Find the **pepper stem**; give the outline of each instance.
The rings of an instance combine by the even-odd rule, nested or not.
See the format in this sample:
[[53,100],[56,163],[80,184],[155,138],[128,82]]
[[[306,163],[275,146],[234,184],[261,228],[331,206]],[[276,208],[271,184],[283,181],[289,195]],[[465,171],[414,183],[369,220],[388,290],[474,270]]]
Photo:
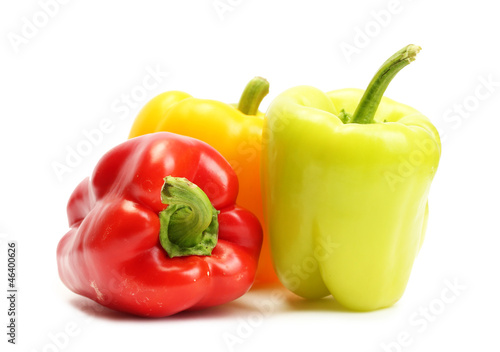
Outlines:
[[417,54],[421,49],[420,47],[412,44],[410,44],[397,52],[384,63],[373,77],[359,103],[353,115],[352,123],[368,124],[372,123],[376,112],[384,93],[392,79],[393,79],[400,70],[411,62],[414,61]]
[[159,213],[160,225],[160,242],[170,258],[181,256],[198,255],[210,255],[217,242],[218,236],[218,212],[212,205],[208,197],[198,186],[186,179],[177,177],[168,176],[164,178],[164,184],[161,191],[161,200],[163,204],[167,204],[169,206]]
[[256,115],[261,102],[265,96],[269,93],[269,84],[267,80],[261,77],[255,77],[248,83],[243,92],[241,96],[240,100],[238,104],[238,110],[247,115]]

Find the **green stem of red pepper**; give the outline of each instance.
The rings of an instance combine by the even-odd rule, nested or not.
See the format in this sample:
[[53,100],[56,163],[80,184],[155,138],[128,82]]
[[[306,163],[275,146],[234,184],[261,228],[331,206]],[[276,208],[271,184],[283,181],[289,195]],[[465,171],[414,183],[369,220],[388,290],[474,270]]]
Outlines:
[[177,177],[167,176],[164,180],[164,184],[161,191],[161,199],[163,204],[168,204],[167,208],[159,213],[160,223],[160,242],[170,258],[181,256],[196,255],[210,255],[217,242],[218,236],[218,212],[212,205],[208,197],[198,186],[186,179]]
[[267,80],[261,77],[255,77],[248,83],[244,90],[242,94],[237,108],[244,114],[249,115],[256,115],[261,102],[265,96],[269,93],[269,84]]
[[384,93],[391,81],[400,70],[411,62],[414,61],[417,53],[422,49],[418,46],[411,44],[398,51],[383,64],[374,76],[369,84],[354,113],[352,119],[352,123],[367,124],[373,123],[374,117]]

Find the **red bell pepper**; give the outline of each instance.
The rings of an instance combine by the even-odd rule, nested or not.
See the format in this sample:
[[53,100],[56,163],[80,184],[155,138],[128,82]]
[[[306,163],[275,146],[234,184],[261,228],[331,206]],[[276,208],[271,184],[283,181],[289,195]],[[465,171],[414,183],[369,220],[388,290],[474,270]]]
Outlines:
[[163,317],[185,310],[193,310],[221,304],[238,298],[250,288],[254,280],[262,239],[262,230],[256,216],[234,204],[239,189],[237,177],[225,159],[209,145],[195,139],[165,132],[161,132],[131,139],[109,151],[98,163],[91,178],[87,178],[80,183],[71,196],[67,207],[70,230],[60,241],[57,251],[59,275],[65,285],[73,291],[112,309],[147,317]]

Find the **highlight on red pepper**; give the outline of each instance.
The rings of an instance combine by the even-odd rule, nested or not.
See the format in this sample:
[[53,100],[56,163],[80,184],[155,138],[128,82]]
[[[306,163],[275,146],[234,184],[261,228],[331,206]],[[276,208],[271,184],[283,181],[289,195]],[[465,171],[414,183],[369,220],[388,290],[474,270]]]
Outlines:
[[83,179],[71,196],[67,208],[70,230],[60,241],[57,250],[57,259],[60,278],[70,290],[115,310],[148,317],[164,317],[186,310],[194,310],[222,304],[238,298],[250,289],[255,276],[262,240],[262,229],[258,220],[253,214],[235,204],[238,191],[238,180],[229,163],[214,149],[207,144],[195,139],[166,132],[160,132],[131,139],[114,148],[102,157],[90,178]]

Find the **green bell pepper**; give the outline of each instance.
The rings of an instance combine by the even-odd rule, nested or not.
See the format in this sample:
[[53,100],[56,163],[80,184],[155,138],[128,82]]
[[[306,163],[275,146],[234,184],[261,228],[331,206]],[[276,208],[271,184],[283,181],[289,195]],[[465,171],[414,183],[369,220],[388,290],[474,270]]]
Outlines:
[[262,174],[266,222],[270,236],[273,261],[279,278],[286,287],[301,297],[316,299],[331,294],[342,305],[353,310],[368,311],[390,306],[400,299],[405,289],[413,263],[422,243],[426,228],[428,212],[428,193],[440,159],[441,146],[438,132],[428,119],[413,108],[382,97],[392,78],[405,66],[415,59],[420,47],[409,45],[396,53],[383,64],[370,83],[367,90],[345,89],[326,93],[309,86],[295,87],[284,92],[273,101],[266,114],[263,135]]

